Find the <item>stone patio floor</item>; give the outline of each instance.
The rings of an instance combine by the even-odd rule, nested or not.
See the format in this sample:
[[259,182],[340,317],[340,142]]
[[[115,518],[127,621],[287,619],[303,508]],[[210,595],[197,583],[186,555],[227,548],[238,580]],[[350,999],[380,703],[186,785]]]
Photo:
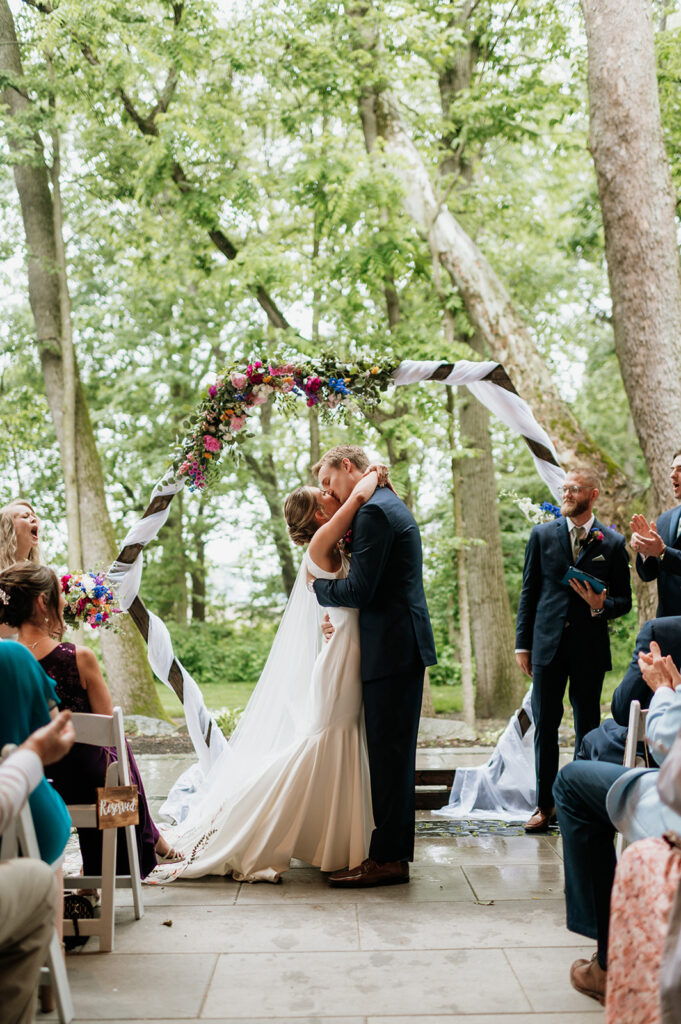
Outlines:
[[[410,885],[350,892],[330,889],[318,870],[297,864],[278,885],[236,883],[229,879],[210,878],[144,888],[145,915],[135,922],[129,893],[120,892],[114,953],[98,954],[96,939],[66,959],[77,1021],[242,1024],[488,1024],[528,1020],[536,1024],[574,1024],[598,1021],[602,1007],[571,989],[567,972],[573,958],[592,955],[593,944],[565,930],[561,837],[493,834],[450,836],[418,835]],[[179,757],[138,757],[148,791],[159,799],[182,766]],[[476,763],[487,758],[487,750],[419,751],[420,767]],[[55,1021],[57,1015],[37,1015],[37,1022]],[[418,812],[418,818],[433,821],[429,812]]]

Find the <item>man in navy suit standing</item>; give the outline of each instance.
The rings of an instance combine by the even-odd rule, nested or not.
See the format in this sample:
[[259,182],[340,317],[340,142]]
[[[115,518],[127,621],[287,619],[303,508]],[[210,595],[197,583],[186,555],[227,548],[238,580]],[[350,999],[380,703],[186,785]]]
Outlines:
[[[577,752],[585,734],[600,724],[600,694],[605,673],[611,666],[607,621],[627,613],[631,607],[630,575],[624,536],[602,525],[594,516],[593,507],[599,493],[599,478],[591,469],[584,467],[568,472],[563,489],[560,518],[534,527],[527,545],[516,633],[516,658],[519,665],[533,681],[532,708],[535,727],[535,760],[537,779],[537,808],[525,826],[527,832],[547,831],[553,812],[552,789],[559,763],[558,730],[563,714],[563,698],[569,677],[569,697],[574,713]],[[571,564],[606,584],[600,594],[588,583],[572,579],[567,586],[562,581]]]
[[[419,528],[406,506],[389,487],[382,487],[359,509],[352,523],[352,553],[348,577],[340,580],[307,579],[321,605],[359,608],[361,670],[374,823],[368,859],[330,876],[332,886],[359,887],[409,882],[409,862],[414,856],[414,817],[415,757],[425,667],[436,662],[433,636],[422,581],[422,552]],[[321,488],[343,503],[370,464],[361,447],[337,446],[325,454],[315,468]]]
[[[657,580],[658,598],[657,617],[681,615],[681,504],[674,509],[663,512],[656,522],[648,523],[643,515],[635,515],[631,522],[632,533],[631,546],[637,552],[636,570],[640,578],[647,582]],[[681,502],[681,449],[674,453],[670,475],[675,499]]]

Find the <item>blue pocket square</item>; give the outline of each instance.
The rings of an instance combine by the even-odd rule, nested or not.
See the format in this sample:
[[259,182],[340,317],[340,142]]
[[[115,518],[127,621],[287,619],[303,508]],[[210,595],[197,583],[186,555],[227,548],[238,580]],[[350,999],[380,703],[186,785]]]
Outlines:
[[594,563],[595,562],[599,562],[599,561],[603,562],[607,559],[601,554],[597,555],[593,558]]

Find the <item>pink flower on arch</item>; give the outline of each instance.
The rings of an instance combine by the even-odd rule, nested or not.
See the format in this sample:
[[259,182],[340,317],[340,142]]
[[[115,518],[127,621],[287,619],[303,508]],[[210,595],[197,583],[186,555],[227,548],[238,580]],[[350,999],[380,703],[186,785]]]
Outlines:
[[231,382],[237,391],[242,391],[248,382],[248,377],[244,374],[239,372],[235,372],[231,374]]
[[246,421],[246,416],[236,416],[231,418],[229,425],[232,432],[236,432],[241,429],[244,425]]
[[204,443],[204,450],[208,452],[216,453],[220,452],[222,446],[220,441],[212,435],[206,434],[203,439]]

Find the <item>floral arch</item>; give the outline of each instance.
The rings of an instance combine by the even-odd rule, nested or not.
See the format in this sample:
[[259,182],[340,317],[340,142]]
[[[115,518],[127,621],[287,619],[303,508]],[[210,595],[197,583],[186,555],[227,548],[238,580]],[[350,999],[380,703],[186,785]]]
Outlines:
[[147,643],[150,666],[161,681],[177,694],[184,706],[188,729],[198,756],[200,770],[204,773],[223,749],[225,741],[219,728],[214,727],[198,686],[175,657],[166,625],[146,608],[139,595],[145,545],[155,538],[167,519],[172,498],[187,485],[191,490],[202,489],[219,473],[219,459],[248,441],[247,421],[257,407],[270,399],[292,405],[304,400],[308,406],[321,405],[332,408],[349,400],[366,405],[377,405],[387,388],[431,381],[450,386],[465,387],[509,428],[523,437],[531,451],[537,471],[556,498],[566,473],[559,465],[552,442],[535,419],[528,405],[518,394],[502,365],[492,362],[403,361],[398,367],[361,360],[343,365],[330,356],[322,356],[317,363],[297,358],[286,362],[272,362],[264,358],[225,368],[205,391],[167,474],[155,485],[148,508],[128,532],[123,547],[107,576],[117,591],[120,607],[128,612]]

